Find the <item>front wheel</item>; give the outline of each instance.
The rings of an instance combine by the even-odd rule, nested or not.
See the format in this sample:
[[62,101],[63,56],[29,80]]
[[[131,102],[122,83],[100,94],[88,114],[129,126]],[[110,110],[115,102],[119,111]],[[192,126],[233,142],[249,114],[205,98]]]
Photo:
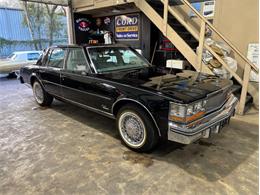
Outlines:
[[120,109],[117,115],[117,125],[120,136],[122,140],[129,148],[138,152],[147,152],[153,149],[156,145],[158,141],[158,133],[152,121],[148,115],[144,110],[137,106],[133,105],[130,104],[125,106]]
[[52,101],[53,101],[53,97],[46,92],[43,88],[41,84],[36,80],[33,84],[33,91],[34,97],[37,103],[41,106],[47,106],[51,105]]

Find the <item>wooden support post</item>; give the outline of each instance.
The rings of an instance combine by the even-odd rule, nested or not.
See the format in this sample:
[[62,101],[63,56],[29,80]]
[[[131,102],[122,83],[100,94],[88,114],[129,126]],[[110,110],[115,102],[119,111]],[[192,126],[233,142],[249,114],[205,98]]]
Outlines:
[[167,36],[167,32],[168,20],[168,12],[169,0],[164,0],[164,10],[163,25],[163,32],[165,36]]
[[245,65],[244,74],[242,88],[241,96],[240,99],[238,109],[238,113],[239,115],[243,115],[244,113],[246,101],[248,89],[249,82],[251,70],[251,66],[248,64]]
[[68,39],[68,43],[71,44],[76,44],[75,37],[74,25],[73,18],[72,8],[70,4],[69,6],[65,8],[66,12],[67,20],[67,25]]
[[205,38],[206,24],[203,20],[201,23],[200,35],[199,40],[199,46],[197,52],[198,64],[199,70],[201,73],[203,64],[202,59],[203,51]]

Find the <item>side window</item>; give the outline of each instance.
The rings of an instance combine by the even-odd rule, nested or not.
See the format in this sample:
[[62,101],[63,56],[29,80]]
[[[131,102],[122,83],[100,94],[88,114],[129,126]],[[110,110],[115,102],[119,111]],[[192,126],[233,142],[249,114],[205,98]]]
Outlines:
[[77,72],[83,72],[81,71],[89,72],[89,67],[86,61],[86,60],[83,49],[81,48],[71,48],[67,50],[69,51],[68,52],[66,64],[66,69],[70,71]]
[[17,61],[26,61],[27,60],[26,55],[27,54],[19,53],[18,53],[15,59]]
[[27,60],[31,61],[36,60],[39,58],[40,54],[38,53],[28,53],[27,56]]
[[64,50],[60,48],[55,48],[57,49],[53,49],[52,52],[49,53],[50,57],[49,55],[48,66],[50,67],[59,68],[63,68],[64,58]]

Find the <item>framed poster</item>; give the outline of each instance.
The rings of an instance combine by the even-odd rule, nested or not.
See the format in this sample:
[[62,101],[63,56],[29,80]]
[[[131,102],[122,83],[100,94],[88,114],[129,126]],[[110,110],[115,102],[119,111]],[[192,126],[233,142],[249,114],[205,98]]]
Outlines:
[[132,41],[133,40],[139,40],[139,28],[140,18],[139,14],[129,14],[127,15],[120,15],[115,17],[115,39],[118,40]]
[[213,17],[215,12],[215,0],[210,0],[212,1],[208,1],[204,2],[203,11],[203,16],[206,17]]

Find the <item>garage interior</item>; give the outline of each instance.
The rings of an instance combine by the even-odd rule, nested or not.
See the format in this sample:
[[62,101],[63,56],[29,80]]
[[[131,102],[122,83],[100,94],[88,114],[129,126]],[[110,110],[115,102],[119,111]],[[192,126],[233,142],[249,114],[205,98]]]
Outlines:
[[[187,146],[171,142],[161,143],[157,149],[147,154],[141,154],[133,152],[121,144],[114,122],[110,119],[80,108],[55,100],[50,108],[37,106],[33,98],[31,89],[21,84],[15,79],[0,78],[0,168],[0,194],[163,194],[258,194],[259,182],[258,168],[259,154],[259,139],[258,84],[248,81],[251,70],[259,70],[252,63],[240,56],[236,52],[231,55],[241,64],[247,64],[239,67],[237,73],[233,73],[234,91],[240,99],[238,112],[229,125],[224,128],[221,133],[206,140],[201,140]],[[193,58],[184,53],[185,47],[180,43],[175,44],[171,42],[176,39],[167,33],[165,26],[158,27],[149,16],[150,12],[144,12],[145,5],[139,2],[139,7],[132,1],[80,1],[74,0],[68,8],[71,15],[68,18],[70,43],[83,45],[88,43],[92,40],[98,40],[101,38],[90,36],[89,32],[77,30],[83,18],[96,25],[98,18],[102,21],[107,21],[106,29],[115,35],[115,21],[117,16],[124,15],[135,15],[138,19],[138,39],[128,40],[112,39],[119,43],[126,44],[140,51],[148,60],[157,66],[165,66],[170,59],[185,61],[185,68],[189,70],[211,71],[201,68],[205,66],[202,61],[203,46],[201,42],[205,37],[198,40],[192,35],[197,30],[187,30],[167,9],[167,18],[165,19],[165,6],[160,2],[154,1],[149,5],[158,7],[157,13],[165,23],[174,19],[175,23],[169,24],[187,44],[201,61],[196,61],[200,67],[193,66]],[[185,1],[180,0],[174,5],[165,0],[171,6],[183,6]],[[210,17],[209,22],[215,24],[214,19]],[[225,67],[223,60],[216,58]],[[194,3],[205,1],[188,1]],[[215,38],[217,33],[210,35]]]
[[[107,0],[106,3],[97,1],[90,1],[86,4],[79,1],[72,1],[73,11],[70,24],[71,32],[71,42],[79,44],[88,44],[90,40],[97,39],[100,43],[105,42],[90,34],[91,31],[97,32],[96,29],[106,32],[111,32],[113,43],[123,43],[141,51],[147,60],[158,67],[165,67],[168,61],[174,60],[181,61],[184,69],[207,73],[216,75],[219,69],[214,67],[222,67],[223,74],[230,75],[234,83],[233,92],[240,101],[238,109],[238,114],[244,114],[254,104],[258,107],[259,98],[258,95],[258,83],[250,82],[249,75],[251,71],[258,73],[258,68],[245,57],[245,52],[241,52],[232,42],[215,27],[215,23],[220,24],[219,17],[205,17],[201,15],[202,7],[199,12],[189,3],[197,3],[208,2],[207,0],[177,1],[165,1],[168,5],[167,12],[162,1],[111,1]],[[139,22],[137,26],[138,32],[138,39],[122,39],[117,37],[117,34],[122,33],[116,25],[117,19],[121,16],[132,18],[131,14],[137,17]],[[223,44],[229,49],[228,55],[223,54],[209,45],[208,40],[215,42],[216,45]],[[251,40],[245,40],[241,41],[245,45],[258,41],[258,29],[250,26],[254,32]],[[87,19],[90,30],[80,30],[78,22],[83,19]],[[232,70],[226,59],[234,59],[238,63],[236,71]],[[205,59],[209,52],[213,59],[205,63]],[[224,2],[220,2],[218,6],[223,6]],[[103,33],[97,33],[99,37]],[[217,10],[215,15],[219,16]],[[101,23],[97,25],[97,20]],[[244,24],[247,25],[246,20]],[[221,14],[227,14],[226,12]]]
[[0,89],[1,93],[0,100],[0,146],[0,194],[110,194],[204,194],[256,194],[258,190],[258,160],[259,152],[258,111],[253,109],[246,115],[233,118],[229,126],[225,127],[220,134],[216,135],[209,139],[200,141],[188,146],[179,145],[172,142],[163,143],[154,152],[147,154],[139,154],[131,151],[122,145],[113,120],[80,108],[55,100],[51,108],[42,108],[36,105],[33,98],[31,89],[21,84],[15,79],[1,78]]

